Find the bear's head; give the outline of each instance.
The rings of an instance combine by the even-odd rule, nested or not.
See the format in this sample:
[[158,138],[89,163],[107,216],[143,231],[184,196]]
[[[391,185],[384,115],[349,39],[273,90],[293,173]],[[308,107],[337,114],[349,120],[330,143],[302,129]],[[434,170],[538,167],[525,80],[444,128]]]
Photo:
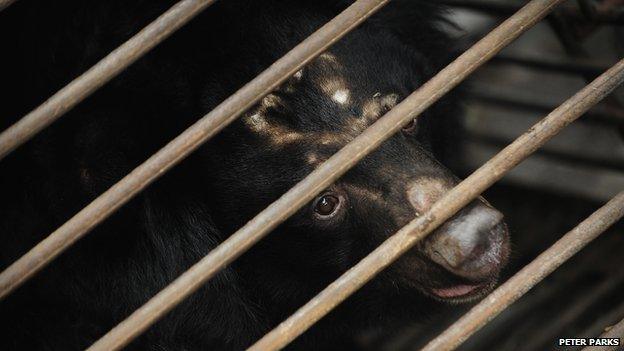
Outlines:
[[[358,30],[311,62],[242,116],[236,123],[216,139],[221,148],[207,156],[214,160],[211,175],[214,185],[216,221],[231,233],[285,192],[420,86],[429,77],[431,64],[429,58],[388,33]],[[355,264],[403,226],[426,211],[459,181],[435,156],[435,145],[445,145],[436,132],[441,128],[453,128],[452,124],[445,124],[454,103],[450,97],[407,125],[278,228],[242,259],[253,263],[254,277],[281,299],[295,301],[309,296]],[[492,288],[507,259],[509,248],[508,233],[502,214],[480,197],[463,209],[402,257],[383,276],[392,284],[380,284],[378,289],[401,289],[449,302],[470,301],[482,296]]]

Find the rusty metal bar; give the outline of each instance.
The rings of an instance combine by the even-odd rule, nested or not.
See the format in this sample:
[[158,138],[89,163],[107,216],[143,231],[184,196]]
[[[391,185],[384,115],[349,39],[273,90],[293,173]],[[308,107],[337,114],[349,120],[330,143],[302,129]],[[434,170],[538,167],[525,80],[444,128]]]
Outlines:
[[249,351],[274,350],[282,348],[316,322],[405,252],[463,207],[469,203],[516,165],[544,144],[566,126],[580,116],[624,81],[624,59],[560,106],[454,188],[438,201],[425,213],[412,221],[388,239],[370,254],[340,277],[286,320],[251,347]]
[[[189,21],[216,0],[182,0],[173,6],[155,20],[84,73],[64,87],[35,109],[0,134],[0,160],[8,154],[59,118],[117,75]],[[0,0],[0,11],[3,5],[8,6],[13,0]]]
[[88,205],[0,274],[0,300],[28,279],[90,230],[110,215],[140,191],[221,130],[247,109],[307,63],[384,5],[389,0],[359,0],[313,34],[249,83],[231,96],[114,185]]
[[239,256],[310,200],[407,123],[421,113],[504,47],[542,18],[563,0],[534,0],[472,47],[420,88],[390,111],[282,196],[174,281],[93,345],[89,350],[108,350],[122,347],[146,329],[198,288],[220,270]]
[[453,350],[500,313],[527,292],[608,228],[624,216],[624,190],[565,235],[554,244],[497,289],[441,334],[426,345],[422,351],[447,350]]
[[[615,325],[608,328],[604,333],[600,335],[600,338],[620,338],[620,342],[622,342],[624,338],[624,319],[623,319]],[[618,346],[592,346],[586,347],[581,351],[604,351],[615,350],[620,349],[623,345]]]
[[0,0],[0,11],[1,11],[8,7],[14,2],[17,0]]

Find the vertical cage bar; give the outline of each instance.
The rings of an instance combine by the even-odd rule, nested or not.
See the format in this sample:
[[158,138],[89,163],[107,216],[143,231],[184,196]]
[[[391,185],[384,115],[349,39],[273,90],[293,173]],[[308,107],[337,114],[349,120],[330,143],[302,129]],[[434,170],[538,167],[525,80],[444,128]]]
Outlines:
[[507,172],[544,144],[565,127],[606,96],[624,80],[624,60],[622,60],[556,109],[455,187],[433,205],[431,209],[402,228],[356,265],[350,269],[287,319],[266,335],[249,349],[250,351],[275,350],[285,346],[315,323],[414,245],[498,180]]

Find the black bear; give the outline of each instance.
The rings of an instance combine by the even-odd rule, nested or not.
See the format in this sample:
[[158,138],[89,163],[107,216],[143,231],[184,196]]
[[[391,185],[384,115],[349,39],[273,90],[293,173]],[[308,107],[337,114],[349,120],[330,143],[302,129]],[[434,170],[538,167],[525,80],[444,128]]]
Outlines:
[[[147,189],[0,304],[2,350],[75,350],[87,347],[207,253],[432,76],[450,56],[450,38],[442,31],[443,11],[435,1],[394,1],[314,60],[178,166]],[[345,8],[350,1],[221,0],[27,144],[0,162],[0,265],[4,268],[191,124]],[[457,97],[452,94],[393,137],[165,317],[128,347],[143,350],[240,350],[246,348],[448,191],[459,180],[439,162],[448,157],[447,135],[456,128]],[[295,349],[348,349],[357,331],[403,321],[420,321],[438,304],[471,301],[491,290],[510,250],[502,215],[481,198],[473,202],[291,345]],[[4,128],[96,62],[175,2],[171,0],[60,1],[22,0],[0,13],[0,33],[3,48],[1,73],[6,90],[0,108]]]

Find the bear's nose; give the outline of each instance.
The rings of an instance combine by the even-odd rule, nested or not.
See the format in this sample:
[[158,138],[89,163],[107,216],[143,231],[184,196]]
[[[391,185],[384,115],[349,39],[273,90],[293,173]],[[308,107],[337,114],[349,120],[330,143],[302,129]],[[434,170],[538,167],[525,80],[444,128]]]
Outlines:
[[424,250],[428,257],[447,270],[461,277],[475,281],[483,280],[497,274],[503,263],[503,247],[506,234],[506,227],[502,219],[503,215],[498,211],[480,202],[475,202],[465,208],[444,224],[424,241]]

